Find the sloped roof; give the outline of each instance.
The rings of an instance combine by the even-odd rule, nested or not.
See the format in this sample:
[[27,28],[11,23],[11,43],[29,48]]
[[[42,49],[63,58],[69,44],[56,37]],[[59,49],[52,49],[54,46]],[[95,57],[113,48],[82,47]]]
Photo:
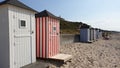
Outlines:
[[59,18],[48,11],[47,10],[43,10],[45,11],[40,12],[35,15],[37,17],[50,17],[54,18],[59,19]]
[[33,11],[37,12],[37,11],[29,7],[23,3],[18,0],[5,0],[1,2],[0,1],[0,5],[8,4],[16,6],[22,8]]
[[91,26],[86,24],[82,24],[81,28],[91,28]]

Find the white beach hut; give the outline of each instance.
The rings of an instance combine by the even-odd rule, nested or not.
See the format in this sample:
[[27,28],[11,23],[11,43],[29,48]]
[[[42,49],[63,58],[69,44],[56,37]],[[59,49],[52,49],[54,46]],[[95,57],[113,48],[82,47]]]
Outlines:
[[36,60],[36,49],[35,44],[36,46],[35,39],[35,34],[36,36],[35,27],[35,13],[37,12],[24,4],[17,0],[6,0],[1,2],[0,3],[0,68],[19,68],[28,64],[34,63]]

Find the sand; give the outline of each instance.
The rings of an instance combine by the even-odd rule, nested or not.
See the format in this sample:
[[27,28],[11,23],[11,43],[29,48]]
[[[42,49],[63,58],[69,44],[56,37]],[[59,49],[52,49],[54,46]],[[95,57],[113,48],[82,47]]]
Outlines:
[[66,63],[62,65],[61,66],[59,62],[53,62],[55,63],[51,62],[49,64],[49,68],[120,68],[120,34],[114,34],[110,40],[106,40],[100,39],[97,41],[93,43],[76,43],[64,45],[61,45],[60,52],[61,53],[69,54],[73,56],[73,59],[72,57],[71,62],[66,62]]

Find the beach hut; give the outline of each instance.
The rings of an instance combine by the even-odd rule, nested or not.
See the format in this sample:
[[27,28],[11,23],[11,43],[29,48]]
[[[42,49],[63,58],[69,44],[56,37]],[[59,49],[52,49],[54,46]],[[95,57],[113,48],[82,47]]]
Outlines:
[[100,28],[99,30],[99,37],[101,40],[103,32]]
[[1,2],[0,3],[0,68],[19,68],[26,65],[36,62],[35,41],[35,15],[36,11],[31,8],[27,6],[21,2],[17,0],[6,0]]
[[95,28],[96,32],[96,39],[98,40],[100,36],[100,33],[98,28]]
[[91,39],[93,42],[96,41],[96,32],[94,28],[91,28]]
[[92,35],[91,31],[92,33],[91,28],[89,25],[83,24],[80,29],[80,41],[83,42],[92,42],[92,38],[91,33]]
[[97,36],[96,38],[97,32],[95,28],[93,28],[94,34],[94,41],[97,41]]
[[84,28],[80,29],[80,41],[83,42],[91,42],[90,37],[90,29],[88,28]]
[[60,34],[59,33],[59,29],[60,27],[59,26],[60,22],[58,18],[59,17],[57,17],[48,11],[46,10],[45,10],[41,12],[36,14],[36,50],[37,48],[36,53],[37,58],[49,58],[54,56],[58,54],[59,52],[59,47],[60,43],[59,40],[60,42],[59,38],[60,40],[59,36]]

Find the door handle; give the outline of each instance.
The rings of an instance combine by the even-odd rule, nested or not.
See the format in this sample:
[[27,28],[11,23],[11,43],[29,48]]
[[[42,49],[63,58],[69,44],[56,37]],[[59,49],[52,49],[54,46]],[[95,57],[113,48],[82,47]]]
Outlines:
[[35,31],[31,31],[31,34],[35,33],[33,32]]

